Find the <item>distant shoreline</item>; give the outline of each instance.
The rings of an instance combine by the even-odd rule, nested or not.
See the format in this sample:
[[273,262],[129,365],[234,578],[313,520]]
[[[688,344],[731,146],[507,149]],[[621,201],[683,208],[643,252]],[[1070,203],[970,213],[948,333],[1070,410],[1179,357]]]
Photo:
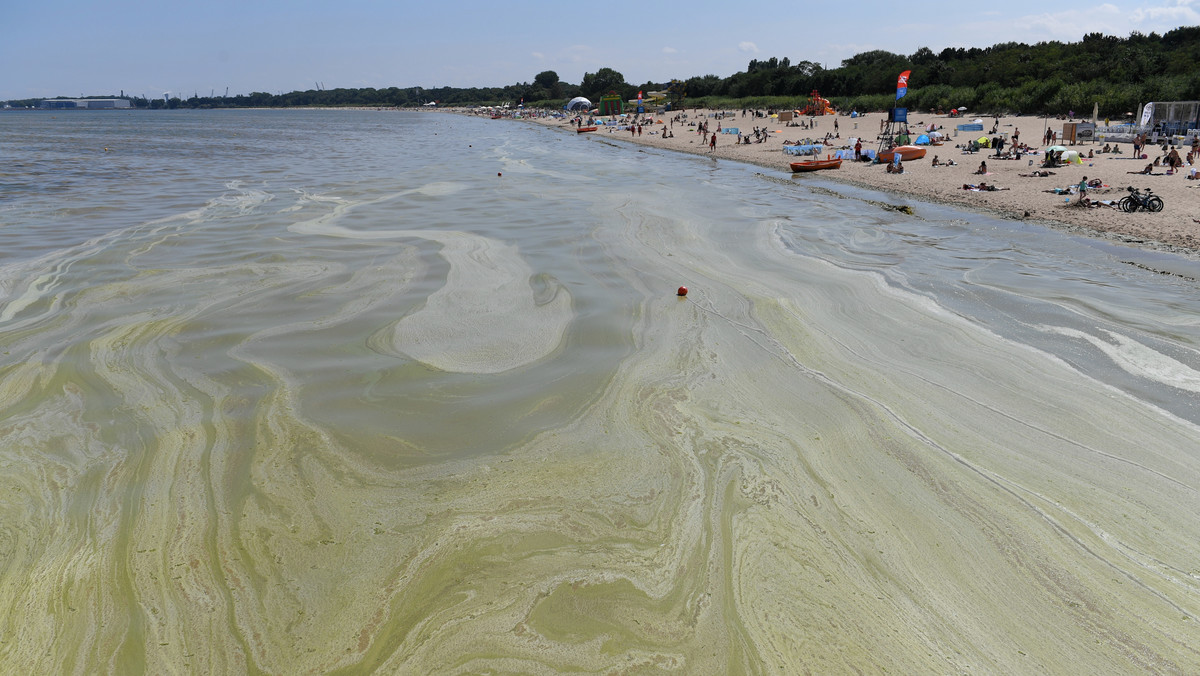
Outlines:
[[[813,177],[891,194],[900,199],[908,197],[994,214],[1007,219],[1035,222],[1083,235],[1150,249],[1163,250],[1195,257],[1200,256],[1200,225],[1192,220],[1200,215],[1200,181],[1186,180],[1183,174],[1150,176],[1129,175],[1154,159],[1134,161],[1131,146],[1123,143],[1123,154],[1101,154],[1077,164],[1054,169],[1054,176],[1039,178],[1018,176],[1038,168],[1042,155],[1030,155],[1018,160],[1000,160],[989,157],[990,150],[969,154],[955,147],[969,136],[953,130],[964,119],[922,114],[911,126],[915,130],[934,123],[950,135],[946,145],[928,147],[926,158],[906,163],[904,174],[887,174],[883,165],[845,160],[840,169],[815,172]],[[840,136],[828,150],[829,154],[846,146],[853,133],[861,133],[864,147],[874,148],[882,113],[868,113],[853,119],[847,115],[813,117],[815,128],[789,127],[772,117],[742,117],[739,110],[721,120],[711,117],[717,110],[687,110],[687,121],[670,126],[669,120],[679,113],[654,117],[654,125],[644,125],[641,137],[605,126],[596,132],[579,135],[583,142],[596,135],[612,140],[749,164],[790,174],[788,163],[802,158],[783,154],[783,141],[831,134],[836,119]],[[1124,187],[1152,188],[1167,204],[1160,213],[1126,213],[1110,208],[1087,208],[1076,206],[1077,196],[1064,197],[1043,191],[1077,185],[1084,176],[1101,179],[1106,187],[1089,191],[1090,199],[1116,201],[1128,194]],[[755,126],[767,129],[767,142],[735,145],[736,135],[719,134],[715,150],[709,150],[689,122],[707,120],[711,130],[719,123],[749,133]],[[1062,122],[1041,117],[999,117],[999,132],[1009,134],[1020,128],[1020,138],[1036,148],[1045,127],[1061,130]],[[531,118],[532,122],[565,131],[574,130],[565,119]],[[963,191],[963,185],[976,185],[982,180],[1005,189],[992,192]],[[957,162],[956,166],[931,167],[932,156]],[[1083,154],[1103,148],[1101,143],[1075,145]],[[988,163],[989,173],[983,177],[974,173],[982,160]],[[675,138],[660,138],[664,123]],[[997,118],[987,117],[989,126]],[[1165,175],[1164,167],[1154,171]]]

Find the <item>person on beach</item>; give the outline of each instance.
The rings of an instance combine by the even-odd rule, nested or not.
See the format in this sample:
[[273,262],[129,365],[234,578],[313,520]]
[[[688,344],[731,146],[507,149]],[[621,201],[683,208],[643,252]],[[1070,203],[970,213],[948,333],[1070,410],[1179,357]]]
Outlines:
[[986,175],[988,172],[986,161],[981,161],[979,168],[974,173],[978,175]]
[[1080,201],[1083,201],[1086,196],[1088,185],[1088,181],[1086,176],[1083,176],[1077,187],[1077,190],[1080,197]]
[[935,154],[935,155],[932,160],[931,166],[938,167],[936,166],[941,166],[938,155]]
[[715,151],[716,142],[717,138],[717,133],[712,133],[710,141],[710,152]]
[[855,160],[857,161],[861,160],[861,155],[862,147],[861,140],[856,140],[854,147],[855,156]]

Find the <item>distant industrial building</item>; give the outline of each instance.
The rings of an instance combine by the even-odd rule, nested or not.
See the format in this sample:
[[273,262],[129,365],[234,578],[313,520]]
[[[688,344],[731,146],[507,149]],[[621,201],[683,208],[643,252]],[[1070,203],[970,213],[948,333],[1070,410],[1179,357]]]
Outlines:
[[43,109],[125,109],[132,107],[129,99],[117,98],[108,98],[106,99],[50,99],[41,101],[39,107]]

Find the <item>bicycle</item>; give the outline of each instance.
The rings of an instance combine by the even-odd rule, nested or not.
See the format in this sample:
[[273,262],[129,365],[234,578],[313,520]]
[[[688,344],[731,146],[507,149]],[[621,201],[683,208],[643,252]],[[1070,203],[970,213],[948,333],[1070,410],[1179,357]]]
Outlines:
[[1159,197],[1152,194],[1151,188],[1146,188],[1143,194],[1130,185],[1127,189],[1130,194],[1119,201],[1118,206],[1122,211],[1131,213],[1139,210],[1139,209],[1152,212],[1158,212],[1162,210],[1164,206],[1163,200]]

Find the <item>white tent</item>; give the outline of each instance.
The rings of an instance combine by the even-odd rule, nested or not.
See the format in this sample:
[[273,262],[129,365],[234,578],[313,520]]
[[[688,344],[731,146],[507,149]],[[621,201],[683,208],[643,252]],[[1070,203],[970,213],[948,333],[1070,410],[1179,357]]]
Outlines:
[[583,110],[589,110],[592,106],[591,101],[583,96],[572,98],[564,108],[569,111],[580,109]]

